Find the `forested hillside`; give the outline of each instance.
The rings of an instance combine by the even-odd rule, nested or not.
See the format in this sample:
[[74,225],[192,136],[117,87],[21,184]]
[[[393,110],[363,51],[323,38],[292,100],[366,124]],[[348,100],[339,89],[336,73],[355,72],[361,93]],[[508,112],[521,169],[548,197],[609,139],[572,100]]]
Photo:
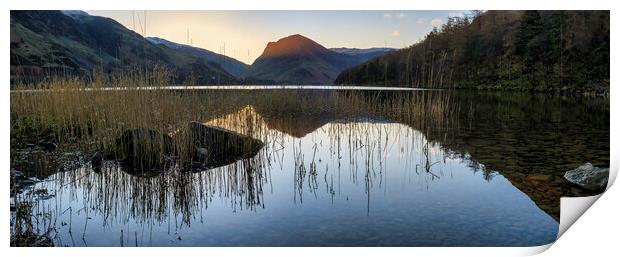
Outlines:
[[557,90],[581,92],[608,92],[609,88],[610,64],[609,54],[610,48],[609,11],[492,11],[482,12],[476,11],[465,17],[449,17],[446,23],[430,32],[422,41],[411,46],[371,60],[341,73],[334,84],[360,85],[408,86],[430,88],[464,88],[550,91]]

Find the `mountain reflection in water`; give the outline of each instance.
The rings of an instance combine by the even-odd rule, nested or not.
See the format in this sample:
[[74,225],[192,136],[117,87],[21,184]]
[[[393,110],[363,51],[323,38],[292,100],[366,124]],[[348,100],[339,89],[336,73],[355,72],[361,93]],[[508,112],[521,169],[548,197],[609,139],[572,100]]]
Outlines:
[[[587,194],[563,182],[556,174],[586,162],[601,165],[609,164],[609,117],[608,102],[539,98],[529,95],[469,94],[462,93],[452,98],[459,108],[445,120],[431,122],[357,110],[352,112],[315,108],[285,113],[261,104],[240,105],[236,111],[216,115],[204,123],[238,132],[262,140],[266,145],[255,157],[196,173],[184,172],[174,166],[155,176],[132,176],[115,162],[107,161],[99,174],[86,167],[51,175],[36,187],[46,188],[56,196],[39,202],[36,212],[44,217],[39,225],[43,231],[52,226],[56,245],[81,246],[173,246],[344,245],[473,246],[477,245],[524,246],[548,244],[556,238],[559,216],[559,198],[564,195]],[[534,174],[550,175],[546,180],[527,179]],[[369,99],[376,101],[389,101],[387,96]]]

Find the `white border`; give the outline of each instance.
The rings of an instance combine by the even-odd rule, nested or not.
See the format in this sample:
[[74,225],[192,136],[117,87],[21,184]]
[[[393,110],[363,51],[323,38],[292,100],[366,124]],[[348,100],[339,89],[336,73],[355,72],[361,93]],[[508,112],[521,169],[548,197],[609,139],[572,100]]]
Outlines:
[[553,0],[544,1],[536,0],[504,1],[482,0],[470,0],[466,1],[452,0],[416,1],[389,0],[373,1],[369,0],[347,1],[322,0],[304,1],[270,0],[255,1],[247,0],[211,1],[187,0],[163,1],[135,0],[131,1],[121,0],[93,1],[58,0],[51,1],[39,0],[22,0],[9,3],[7,9],[53,9],[106,10],[192,10],[468,10],[472,9],[499,10],[520,10],[531,9],[542,10],[553,9],[576,10],[609,10],[613,7],[612,1],[596,0],[581,1]]
[[[171,1],[125,0],[87,1],[63,0],[22,0],[18,1],[2,1],[5,10],[0,14],[4,23],[1,40],[9,42],[9,9],[59,9],[106,10],[122,9],[175,10],[203,9],[222,10],[284,10],[297,9],[320,10],[439,10],[494,9],[502,10],[511,9],[594,9],[611,10],[612,38],[617,32],[617,6],[611,1],[594,0],[582,1],[547,1],[533,0],[509,1],[472,0],[462,1],[436,0],[430,1],[374,0],[347,1],[319,0],[294,2],[283,0],[272,0],[254,1],[250,0],[204,1],[179,0]],[[123,249],[122,254],[157,256],[187,254],[203,255],[207,254],[242,256],[254,255],[277,256],[315,256],[320,254],[339,255],[408,255],[419,254],[425,256],[520,256],[544,252],[550,245],[531,248],[307,248],[303,249],[293,248],[153,248]],[[611,187],[577,223],[572,227],[542,256],[612,256],[618,254],[616,247],[619,224],[618,220],[620,192],[616,187]],[[120,252],[120,248],[76,248],[30,249],[9,248],[5,253],[12,254],[46,254],[78,255],[109,256]],[[2,74],[5,85],[2,97],[0,114],[3,120],[1,144],[7,150],[10,144],[9,133],[10,128],[9,105],[9,47],[5,46],[2,56],[2,65],[0,69],[6,71]],[[612,133],[618,130],[618,118],[611,115],[611,169],[614,179],[618,169],[618,137]],[[5,222],[1,222],[1,238],[5,247],[9,247],[9,216],[8,205],[0,205],[0,212]],[[10,169],[8,150],[0,158],[0,162],[7,173]],[[611,50],[611,70],[614,71],[614,61],[618,56],[617,51]],[[618,113],[617,104],[611,101],[611,113]],[[0,193],[8,197],[8,186],[2,186]],[[611,99],[618,99],[617,90],[611,89]],[[8,173],[2,177],[3,185],[8,185]],[[612,50],[617,48],[616,40],[612,39]],[[616,76],[612,71],[611,80],[615,82]]]

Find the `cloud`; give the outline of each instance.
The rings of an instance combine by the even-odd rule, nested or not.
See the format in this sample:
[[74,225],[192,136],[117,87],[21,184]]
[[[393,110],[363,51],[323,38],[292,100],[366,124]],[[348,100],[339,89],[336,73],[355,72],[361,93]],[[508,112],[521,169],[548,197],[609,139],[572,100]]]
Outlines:
[[395,37],[399,37],[400,36],[400,32],[398,30],[394,30],[391,34],[391,36]]
[[408,15],[402,12],[399,13],[398,14],[397,12],[396,17],[400,19],[408,17],[406,16]]
[[390,13],[384,13],[383,16],[383,18],[389,18],[387,19],[392,18],[392,14]]
[[426,19],[422,18],[420,18],[415,22],[418,24],[422,24],[426,23]]
[[431,21],[431,25],[436,26],[438,26],[442,24],[444,22],[440,19],[436,18],[437,19],[432,19]]

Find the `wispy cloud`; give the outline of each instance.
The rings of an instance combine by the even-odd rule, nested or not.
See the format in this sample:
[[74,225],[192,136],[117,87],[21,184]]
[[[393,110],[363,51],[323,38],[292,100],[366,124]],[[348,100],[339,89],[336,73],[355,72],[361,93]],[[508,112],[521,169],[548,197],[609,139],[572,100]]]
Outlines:
[[436,18],[437,19],[432,19],[431,21],[431,25],[436,26],[438,26],[442,24],[444,22],[440,19]]
[[426,23],[426,19],[424,18],[419,18],[416,22],[416,24],[425,24]]
[[397,12],[396,17],[400,19],[408,17],[407,16],[407,14],[402,12],[399,13],[398,14]]
[[391,34],[391,36],[395,37],[399,37],[400,36],[400,32],[398,30],[394,30]]
[[383,16],[383,18],[388,18],[386,19],[392,18],[392,14],[390,13],[384,13]]

